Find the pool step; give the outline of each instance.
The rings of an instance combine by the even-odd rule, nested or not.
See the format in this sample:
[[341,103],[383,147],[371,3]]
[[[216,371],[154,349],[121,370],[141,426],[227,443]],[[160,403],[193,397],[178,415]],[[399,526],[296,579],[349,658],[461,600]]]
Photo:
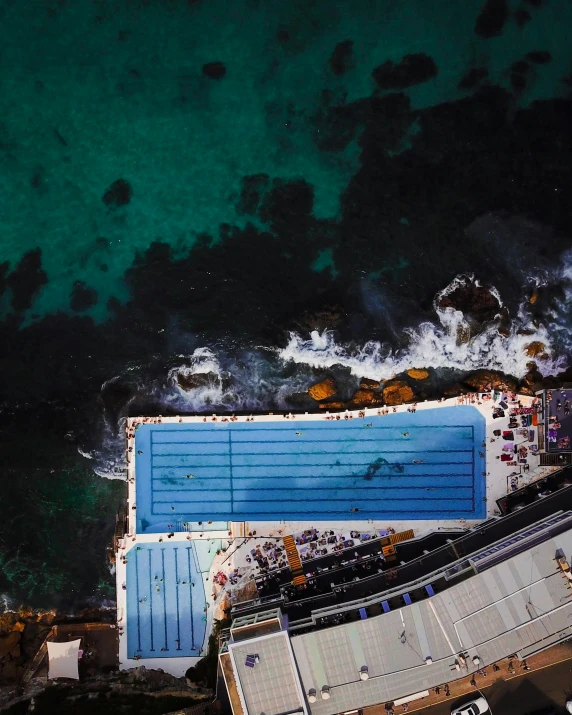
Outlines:
[[291,535],[283,537],[283,542],[290,567],[294,575],[295,576],[302,572],[302,565],[294,539]]

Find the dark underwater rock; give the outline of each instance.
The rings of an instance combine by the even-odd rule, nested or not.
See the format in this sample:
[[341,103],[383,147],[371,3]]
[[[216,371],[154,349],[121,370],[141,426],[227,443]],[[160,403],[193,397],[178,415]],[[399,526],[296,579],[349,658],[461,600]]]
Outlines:
[[286,28],[282,27],[277,30],[276,34],[276,38],[280,45],[283,46],[287,44],[290,39],[290,33]]
[[526,89],[527,81],[526,75],[516,72],[511,72],[510,77],[510,81],[512,89],[516,92],[519,93]]
[[6,289],[7,285],[7,278],[9,267],[9,261],[5,261],[0,264],[0,296],[2,296]]
[[535,64],[546,64],[552,61],[552,56],[550,52],[546,51],[533,51],[526,54],[525,57],[526,59]]
[[336,76],[341,76],[347,72],[352,66],[353,52],[353,41],[349,40],[346,40],[337,44],[329,60],[329,64],[332,71]]
[[458,89],[467,90],[473,89],[479,85],[482,81],[488,77],[488,70],[485,68],[473,68],[464,75],[458,85]]
[[10,273],[6,281],[7,286],[12,290],[12,306],[15,311],[19,312],[30,308],[34,299],[42,286],[48,283],[47,273],[42,269],[41,259],[42,253],[41,248],[37,248],[26,253],[19,262],[15,270]]
[[487,39],[501,34],[509,15],[509,9],[507,0],[486,0],[486,1],[476,21],[474,32],[480,37]]
[[528,22],[531,20],[531,16],[529,12],[525,10],[517,10],[514,14],[514,19],[518,27],[521,28]]
[[226,74],[226,68],[223,62],[219,61],[212,61],[214,62],[207,63],[203,65],[202,70],[203,75],[210,79],[217,80],[223,79]]
[[242,177],[240,198],[237,207],[237,211],[242,214],[246,214],[255,215],[262,197],[269,185],[269,176],[266,174],[256,174]]
[[86,285],[84,281],[76,281],[73,286],[70,296],[70,308],[75,312],[84,312],[98,303],[98,295],[95,289]]
[[132,197],[132,189],[130,184],[124,179],[120,178],[111,184],[102,197],[104,204],[109,207],[117,207],[129,204]]
[[408,54],[397,64],[389,60],[384,63],[373,70],[372,75],[379,88],[383,90],[389,90],[402,89],[422,83],[438,75],[438,71],[437,67],[433,59],[424,53]]
[[530,65],[526,61],[522,60],[518,60],[512,64],[510,70],[515,73],[520,74],[525,74],[530,71]]

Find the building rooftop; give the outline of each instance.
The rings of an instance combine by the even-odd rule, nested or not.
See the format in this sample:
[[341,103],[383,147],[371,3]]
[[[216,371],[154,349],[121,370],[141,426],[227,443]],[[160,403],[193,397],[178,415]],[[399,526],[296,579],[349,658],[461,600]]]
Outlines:
[[322,521],[379,518],[418,519],[472,519],[485,517],[485,418],[471,405],[422,410],[415,414],[404,412],[386,416],[368,415],[368,419],[329,421],[308,419],[249,422],[221,422],[150,423],[137,426],[135,446],[137,533],[161,530],[181,522],[291,520]]
[[[481,572],[427,599],[379,616],[290,637],[303,691],[307,694],[313,689],[318,693],[317,701],[306,705],[313,715],[327,715],[394,700],[471,673],[515,652],[538,649],[569,636],[572,613],[572,592],[569,579],[555,559],[572,554],[572,529],[560,533],[539,543],[540,533],[531,528],[527,550],[514,554],[514,550],[523,548],[522,539],[517,548],[510,539],[505,546],[505,559],[501,564],[485,559],[475,565]],[[250,715],[257,715],[264,710],[264,695],[260,693],[255,709],[247,708]],[[258,650],[258,638],[239,644],[246,651]],[[273,664],[273,668],[291,668],[285,651],[281,662]],[[319,695],[324,686],[328,687],[331,698],[324,700]],[[289,683],[293,702],[298,683]],[[570,515],[561,515],[562,524],[569,524]],[[364,680],[359,675],[365,668],[368,677]]]
[[[232,660],[234,671],[238,676],[238,688],[245,712],[258,715],[285,715],[286,713],[301,712],[307,713],[305,700],[297,673],[289,638],[287,632],[283,631],[278,633],[243,642],[229,644],[229,652]],[[258,658],[257,662],[252,662],[254,657]]]

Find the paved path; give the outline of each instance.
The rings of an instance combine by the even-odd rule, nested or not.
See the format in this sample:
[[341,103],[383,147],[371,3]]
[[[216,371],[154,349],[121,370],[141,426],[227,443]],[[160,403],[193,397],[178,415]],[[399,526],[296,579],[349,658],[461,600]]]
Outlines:
[[[564,706],[567,698],[572,698],[572,643],[569,642],[552,648],[527,660],[530,671],[524,670],[517,659],[513,660],[515,675],[509,673],[507,659],[498,663],[501,669],[498,673],[487,667],[487,677],[477,676],[477,686],[490,703],[492,715],[533,715],[536,711],[552,706],[558,715],[566,713]],[[468,678],[453,682],[450,686],[451,696],[446,697],[442,688],[438,696],[432,690],[429,697],[410,703],[408,713],[416,712],[420,715],[449,715],[453,706],[466,702],[479,694]],[[385,709],[383,705],[365,709],[363,715],[386,715]],[[399,715],[404,711],[402,706],[395,706],[395,714]]]

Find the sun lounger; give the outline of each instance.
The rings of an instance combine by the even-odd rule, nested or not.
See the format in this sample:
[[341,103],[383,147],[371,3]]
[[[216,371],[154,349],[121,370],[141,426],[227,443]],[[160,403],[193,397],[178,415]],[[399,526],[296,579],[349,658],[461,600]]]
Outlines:
[[388,601],[382,601],[381,605],[384,613],[389,613],[391,609],[390,609]]
[[406,606],[407,605],[411,605],[412,603],[412,601],[410,595],[407,593],[406,593],[402,595],[403,600]]
[[429,584],[425,586],[425,589],[428,596],[431,597],[435,595],[434,589],[433,588],[431,584]]

